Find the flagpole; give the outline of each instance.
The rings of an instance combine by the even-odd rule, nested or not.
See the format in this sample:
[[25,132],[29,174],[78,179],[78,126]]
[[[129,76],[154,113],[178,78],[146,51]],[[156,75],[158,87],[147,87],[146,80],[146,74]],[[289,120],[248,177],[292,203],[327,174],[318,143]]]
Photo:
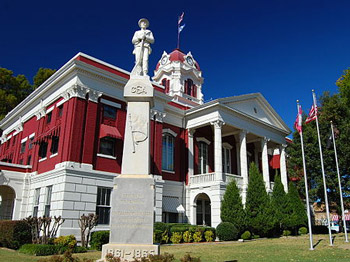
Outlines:
[[[306,199],[307,215],[308,219],[309,237],[310,246],[309,250],[314,250],[313,243],[312,229],[311,218],[311,213],[310,211],[309,200],[308,185],[306,169],[305,158],[304,149],[303,138],[302,129],[299,134],[300,136],[302,152],[303,168],[304,177],[305,189]],[[298,116],[299,118],[303,117],[298,113],[302,110],[300,110],[299,100],[297,100],[297,108]],[[301,123],[302,123],[302,121],[298,121]]]
[[[318,112],[316,111],[316,124],[318,136],[318,140],[319,146],[320,156],[322,173],[324,190],[325,199],[326,211],[328,226],[329,236],[330,246],[333,246],[332,236],[330,224],[330,217],[328,201],[327,191],[325,174],[324,167],[323,158],[321,141],[320,136],[318,120]],[[314,90],[312,90],[313,98],[314,109],[317,110],[316,96]]]
[[343,197],[341,184],[341,180],[339,170],[338,160],[336,146],[334,132],[333,126],[333,122],[331,121],[330,120],[331,126],[332,136],[334,149],[336,165],[338,178],[339,190],[340,194],[340,198],[342,214],[344,228],[345,238],[345,242],[349,242],[348,239],[346,223],[345,216],[344,206],[343,201]]
[[180,36],[179,28],[179,24],[178,27],[178,31],[177,29],[178,35],[177,48],[178,50],[179,48],[179,37],[180,39],[179,34]]

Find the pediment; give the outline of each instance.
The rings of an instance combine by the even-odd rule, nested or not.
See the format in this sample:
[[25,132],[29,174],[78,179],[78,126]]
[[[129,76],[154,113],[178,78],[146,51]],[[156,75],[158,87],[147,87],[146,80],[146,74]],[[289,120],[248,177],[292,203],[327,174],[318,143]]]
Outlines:
[[289,129],[281,118],[271,106],[263,96],[259,93],[254,93],[256,94],[251,94],[220,99],[220,103],[226,106],[251,117],[255,119],[284,130],[289,131]]

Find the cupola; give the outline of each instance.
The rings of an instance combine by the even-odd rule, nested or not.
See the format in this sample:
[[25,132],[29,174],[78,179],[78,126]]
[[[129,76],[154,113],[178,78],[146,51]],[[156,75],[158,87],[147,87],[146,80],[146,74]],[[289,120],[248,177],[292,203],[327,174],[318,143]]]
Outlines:
[[174,99],[181,97],[186,99],[180,99],[183,101],[188,101],[190,105],[197,104],[203,104],[203,99],[202,88],[203,80],[199,65],[190,52],[186,54],[179,49],[176,49],[169,54],[164,51],[158,63],[154,72],[153,80],[157,82],[165,87],[165,93],[174,97]]

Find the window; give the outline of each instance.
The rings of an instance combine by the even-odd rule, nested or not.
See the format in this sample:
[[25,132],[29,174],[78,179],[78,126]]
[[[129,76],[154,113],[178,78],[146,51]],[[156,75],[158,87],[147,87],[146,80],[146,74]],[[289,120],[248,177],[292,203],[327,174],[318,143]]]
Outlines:
[[60,105],[58,108],[57,118],[61,118],[63,114],[63,105]]
[[105,118],[109,118],[116,119],[116,116],[117,108],[112,106],[106,105],[104,103],[103,108],[103,115]]
[[33,148],[34,136],[33,136],[29,138],[28,149],[29,150],[31,150]]
[[100,144],[99,153],[102,154],[106,155],[115,156],[115,144],[116,142],[114,138],[109,137],[105,137],[100,139]]
[[223,146],[222,151],[222,171],[225,173],[231,173],[231,148],[227,146]]
[[162,170],[170,171],[174,171],[174,136],[173,136],[169,134],[164,134],[162,140]]
[[187,79],[189,80],[186,80],[185,85],[185,93],[188,95],[192,96],[192,92],[193,82],[191,79]]
[[48,143],[46,142],[41,142],[39,149],[39,158],[46,158]]
[[29,155],[27,159],[27,165],[30,165],[31,163],[31,155]]
[[52,184],[51,186],[47,186],[46,189],[46,195],[45,208],[44,215],[45,217],[49,217],[50,215],[51,197],[52,195]]
[[97,213],[98,219],[98,224],[109,224],[110,216],[110,201],[111,193],[112,189],[110,188],[98,187],[97,194],[96,215]]
[[20,152],[22,155],[25,151],[26,145],[26,141],[25,141],[21,143],[21,147]]
[[199,147],[198,145],[199,151],[198,158],[198,173],[201,174],[208,173],[208,144],[204,142],[199,142]]
[[52,116],[52,112],[51,112],[47,114],[46,118],[46,122],[47,124],[51,122]]
[[38,189],[35,189],[34,199],[33,206],[34,204],[33,213],[33,217],[37,217],[38,215],[38,211],[40,196],[40,188],[36,188]]
[[55,154],[59,152],[58,151],[59,137],[57,136],[53,136],[52,139],[51,146],[50,150],[51,154]]
[[19,162],[20,165],[23,165],[23,159],[20,159]]

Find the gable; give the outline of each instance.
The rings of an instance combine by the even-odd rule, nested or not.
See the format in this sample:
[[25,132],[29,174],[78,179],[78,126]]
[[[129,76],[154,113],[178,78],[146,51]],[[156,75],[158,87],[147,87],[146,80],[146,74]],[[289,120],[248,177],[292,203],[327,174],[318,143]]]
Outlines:
[[286,125],[283,121],[275,111],[269,104],[261,94],[253,94],[251,95],[246,95],[224,99],[220,102],[224,105],[228,107],[236,110],[252,117],[253,118],[273,126],[289,131],[288,127]]

